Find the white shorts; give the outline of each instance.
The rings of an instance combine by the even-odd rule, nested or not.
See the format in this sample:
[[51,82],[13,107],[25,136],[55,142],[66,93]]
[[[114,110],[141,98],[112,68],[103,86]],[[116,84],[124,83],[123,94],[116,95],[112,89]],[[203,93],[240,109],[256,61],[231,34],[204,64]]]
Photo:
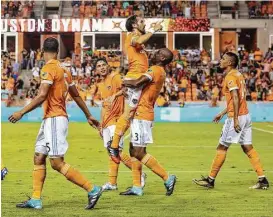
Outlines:
[[68,144],[66,140],[66,139],[68,132],[68,120],[66,117],[62,116],[58,116],[58,117],[47,118],[43,120],[36,140],[35,151],[37,153],[39,153],[47,155],[51,158],[62,157],[64,156],[68,148]]
[[133,119],[131,122],[131,144],[132,142],[133,146],[140,147],[146,147],[148,143],[149,144],[153,143],[152,129],[153,125],[153,121],[152,121]]
[[[109,126],[103,129],[103,137],[104,147],[106,148],[111,145],[115,131],[116,125],[112,125],[110,126]],[[124,137],[121,137],[121,139],[119,145],[119,149],[121,150],[123,149],[124,141]]]
[[126,97],[126,102],[130,107],[135,108],[136,108],[139,102],[140,96],[141,98],[142,91],[142,87],[137,89],[133,88],[127,88],[127,93],[128,97]]
[[228,147],[233,143],[239,143],[242,145],[251,145],[252,143],[252,125],[251,118],[249,114],[245,115],[243,115],[238,117],[240,128],[241,126],[241,132],[237,133],[234,128],[234,122],[233,118],[227,118],[223,127],[221,137],[219,141],[219,143],[227,147]]

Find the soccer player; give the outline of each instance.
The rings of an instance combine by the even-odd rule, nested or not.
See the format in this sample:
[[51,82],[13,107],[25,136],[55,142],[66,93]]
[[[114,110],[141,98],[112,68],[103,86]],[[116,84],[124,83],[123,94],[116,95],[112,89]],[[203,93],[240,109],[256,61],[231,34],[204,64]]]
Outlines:
[[[156,174],[163,179],[166,190],[166,195],[169,196],[173,193],[176,181],[176,175],[169,175],[166,171],[158,162],[153,156],[146,152],[146,148],[148,144],[153,143],[152,131],[152,127],[154,118],[154,105],[159,94],[165,82],[166,74],[164,67],[171,62],[173,58],[173,54],[170,50],[166,48],[161,49],[156,51],[152,58],[153,66],[149,68],[149,70],[139,78],[134,80],[125,80],[124,85],[131,88],[138,88],[144,85],[144,88],[134,116],[131,122],[131,132],[130,155],[134,158],[139,161],[150,169]],[[130,188],[126,191],[119,194],[124,195],[135,195],[139,196],[143,195],[143,190],[140,186],[140,183],[133,183],[133,187]],[[137,175],[140,176],[140,169]],[[133,177],[137,174],[133,172]]]
[[193,179],[196,184],[208,188],[213,188],[215,183],[215,179],[225,161],[228,149],[232,143],[240,143],[242,149],[249,159],[258,176],[258,182],[250,188],[255,189],[268,189],[269,184],[264,174],[261,162],[258,154],[252,144],[252,137],[251,118],[247,107],[246,96],[246,89],[243,75],[236,69],[239,61],[238,56],[232,52],[227,52],[222,58],[220,62],[220,66],[224,71],[225,74],[223,90],[222,90],[226,97],[227,103],[227,108],[225,109],[215,117],[213,121],[217,124],[222,119],[225,114],[228,116],[223,127],[221,138],[220,138],[215,157],[212,164],[210,173],[208,177],[203,177],[199,180]]
[[[146,33],[145,28],[145,20],[142,18],[135,15],[128,18],[126,22],[126,28],[129,33],[127,36],[125,43],[125,52],[128,59],[129,69],[125,79],[137,79],[147,71],[148,67],[148,58],[144,49],[143,50],[144,43],[148,41],[152,36],[156,32],[161,30],[162,28],[161,22],[156,23],[154,27],[150,31]],[[108,147],[108,151],[114,162],[119,163],[120,161],[119,151],[118,149],[119,143],[122,137],[125,133],[129,126],[130,122],[130,118],[132,118],[139,100],[142,91],[142,87],[138,87],[140,88],[134,89],[128,88],[127,92],[127,96],[125,102],[124,112],[120,117],[117,122],[115,131],[111,147]],[[139,165],[141,163],[136,163]]]
[[38,96],[32,100],[30,104],[25,107],[21,110],[12,114],[9,118],[10,122],[15,123],[21,119],[26,114],[30,112],[42,104],[44,109],[44,117],[36,140],[34,160],[33,179],[33,190],[32,197],[28,200],[22,203],[17,204],[17,208],[28,208],[41,209],[42,207],[41,195],[46,176],[46,158],[49,156],[51,167],[66,177],[71,182],[86,190],[88,193],[88,204],[85,209],[92,209],[96,204],[102,193],[102,188],[94,185],[89,181],[78,171],[64,161],[64,156],[68,148],[68,144],[66,140],[68,129],[68,118],[66,110],[65,100],[68,92],[86,116],[88,123],[95,128],[99,128],[99,122],[93,118],[73,83],[71,74],[66,71],[61,67],[57,57],[59,46],[57,39],[53,38],[47,38],[44,42],[43,46],[45,59],[46,63],[41,70],[41,84]]
[[[116,126],[116,122],[122,113],[124,108],[124,98],[122,88],[122,82],[121,75],[115,72],[111,72],[108,64],[106,59],[101,58],[96,61],[95,66],[96,73],[101,74],[102,81],[98,84],[94,94],[97,92],[99,92],[103,102],[102,104],[101,119],[101,135],[103,138],[104,144],[105,149],[110,145],[113,138]],[[109,182],[101,187],[105,190],[117,190],[117,180],[119,165],[113,161],[111,157],[109,157]],[[130,169],[132,169],[131,157],[122,151],[123,149],[123,137],[122,137],[119,144],[119,148],[121,160],[125,166],[126,166]],[[142,172],[141,181],[141,185],[143,188],[145,184],[146,174]]]
[[8,170],[4,165],[2,159],[1,160],[1,180],[4,180],[5,176],[8,174]]

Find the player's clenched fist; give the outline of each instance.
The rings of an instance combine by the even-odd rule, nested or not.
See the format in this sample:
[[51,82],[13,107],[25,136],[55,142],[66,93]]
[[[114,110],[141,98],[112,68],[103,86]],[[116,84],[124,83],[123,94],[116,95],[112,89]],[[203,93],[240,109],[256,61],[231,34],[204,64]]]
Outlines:
[[163,26],[161,25],[164,20],[157,22],[154,27],[154,31],[157,31],[155,32],[160,31],[163,29]]
[[20,112],[16,112],[14,113],[9,117],[9,121],[12,123],[15,123],[20,120],[23,116],[24,115]]

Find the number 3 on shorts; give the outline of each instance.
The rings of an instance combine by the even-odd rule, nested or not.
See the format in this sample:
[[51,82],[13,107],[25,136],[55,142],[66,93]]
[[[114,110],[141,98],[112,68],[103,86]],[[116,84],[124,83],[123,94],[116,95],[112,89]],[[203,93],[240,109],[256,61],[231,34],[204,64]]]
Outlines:
[[139,137],[138,133],[135,133],[135,141],[138,141],[139,139]]

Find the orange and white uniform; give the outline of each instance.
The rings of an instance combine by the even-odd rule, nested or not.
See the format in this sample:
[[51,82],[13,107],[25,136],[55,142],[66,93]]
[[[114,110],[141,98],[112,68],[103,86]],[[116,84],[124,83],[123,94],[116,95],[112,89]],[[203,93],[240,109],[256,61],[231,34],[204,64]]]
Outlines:
[[[113,138],[116,126],[116,123],[120,116],[122,115],[124,106],[124,97],[122,96],[117,97],[111,104],[108,100],[108,99],[122,89],[122,80],[120,74],[116,73],[112,73],[107,76],[105,80],[98,84],[97,89],[98,87],[97,91],[100,95],[103,102],[102,103],[101,120],[101,124],[103,131],[103,135],[104,147],[106,147],[110,145]],[[123,136],[120,141],[119,148],[122,149],[123,147]]]
[[153,123],[154,117],[154,106],[157,99],[163,86],[166,77],[166,73],[163,67],[157,66],[153,66],[144,74],[150,79],[150,83],[143,89],[141,97],[138,105],[136,111],[134,118],[131,122],[131,141],[133,144],[133,146],[144,147],[148,144],[153,143],[152,130]]
[[68,144],[66,140],[67,135],[68,131],[68,116],[66,110],[66,99],[68,91],[69,86],[74,85],[71,74],[61,67],[60,62],[52,59],[46,63],[41,70],[41,83],[46,83],[51,85],[47,98],[43,104],[44,115],[42,123],[36,141],[35,152],[40,153],[47,155],[52,158],[57,157],[64,156],[68,148]]
[[[129,33],[127,36],[125,43],[125,49],[128,60],[128,63],[129,67],[128,72],[126,75],[125,79],[137,79],[143,75],[148,69],[149,65],[148,61],[148,57],[142,46],[143,45],[133,43],[134,39],[140,36],[135,33]],[[140,97],[141,96],[142,88],[136,89],[128,88],[128,92],[127,93],[128,97],[127,102],[129,106],[134,108],[136,107]]]
[[[233,143],[239,143],[242,145],[248,145],[252,144],[252,137],[251,118],[247,107],[246,96],[246,89],[244,76],[237,70],[233,69],[226,76],[223,83],[223,88],[222,90],[226,97],[227,105],[227,114],[228,118],[227,118],[223,127],[221,137],[219,143],[223,145],[228,146]],[[242,130],[238,134],[234,129],[234,121],[233,119],[234,115],[234,111],[233,100],[231,91],[238,90],[239,106],[239,111],[238,116],[239,124]]]

